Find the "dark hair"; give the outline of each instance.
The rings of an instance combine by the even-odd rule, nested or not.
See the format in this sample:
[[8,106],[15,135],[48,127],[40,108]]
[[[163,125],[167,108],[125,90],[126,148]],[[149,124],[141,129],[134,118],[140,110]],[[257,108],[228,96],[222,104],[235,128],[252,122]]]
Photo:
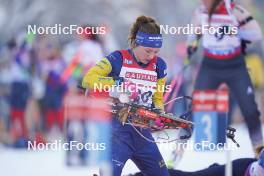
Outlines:
[[214,1],[210,9],[209,8],[209,13],[208,11],[209,19],[208,17],[209,23],[210,23],[212,16],[214,12],[217,7],[223,0],[214,0]]
[[144,16],[139,16],[134,23],[130,29],[130,30],[128,38],[128,42],[130,46],[130,47],[134,48],[136,45],[135,41],[136,37],[138,31],[146,33],[155,34],[160,34],[160,27],[153,18]]

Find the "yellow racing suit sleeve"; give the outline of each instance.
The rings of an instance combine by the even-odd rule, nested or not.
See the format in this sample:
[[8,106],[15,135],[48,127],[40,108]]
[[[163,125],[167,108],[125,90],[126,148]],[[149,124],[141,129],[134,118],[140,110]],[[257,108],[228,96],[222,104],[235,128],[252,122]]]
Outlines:
[[88,71],[85,75],[82,81],[82,85],[84,88],[93,89],[95,85],[110,86],[114,85],[114,81],[112,77],[108,77],[109,73],[111,73],[112,69],[111,63],[105,58],[104,58],[94,66],[88,70]]
[[165,87],[166,77],[164,77],[159,79],[158,78],[157,85],[157,89],[153,96],[153,102],[155,107],[160,109],[164,110],[163,94],[165,90]]

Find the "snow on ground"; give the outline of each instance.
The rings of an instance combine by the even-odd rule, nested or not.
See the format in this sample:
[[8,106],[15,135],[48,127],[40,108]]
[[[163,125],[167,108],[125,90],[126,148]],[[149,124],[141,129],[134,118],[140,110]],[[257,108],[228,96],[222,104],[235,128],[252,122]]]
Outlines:
[[[67,167],[65,164],[65,153],[62,151],[42,151],[40,152],[23,150],[13,149],[7,149],[3,147],[0,147],[0,159],[1,175],[8,176],[48,176],[88,176],[98,172],[98,168],[76,167]],[[180,162],[178,163],[177,168],[178,169],[189,171],[193,171],[198,169],[202,169],[209,166],[211,164],[217,162],[221,164],[226,163],[226,151],[220,151],[198,152],[191,150],[187,150],[184,154]],[[243,124],[238,126],[234,126],[237,130],[236,140],[240,143],[241,147],[236,149],[231,152],[231,158],[234,159],[245,157],[252,157],[254,156],[248,134],[247,129]],[[122,175],[126,175],[130,173],[134,173],[138,171],[135,165],[130,161],[128,161],[125,166]],[[170,150],[163,150],[161,151],[165,159],[170,155]]]
[[[199,152],[192,150],[187,150],[189,151],[185,151],[183,156],[179,163],[177,165],[176,169],[187,171],[193,171],[205,168],[214,163],[225,164],[226,162],[226,156],[227,152],[225,151],[213,151]],[[235,138],[240,145],[240,148],[234,147],[232,151],[231,152],[231,159],[234,159],[246,157],[254,157],[253,149],[250,142],[248,133],[247,129],[245,125],[239,125],[235,126],[232,126],[237,129],[236,136]],[[121,174],[126,175],[130,173],[134,173],[135,171],[139,171],[136,166],[131,162],[133,161],[128,161],[124,168],[123,173]],[[169,150],[161,150],[161,152],[166,162],[167,159],[171,153]],[[233,143],[229,140],[227,141],[231,144]],[[263,128],[264,130],[264,125]]]

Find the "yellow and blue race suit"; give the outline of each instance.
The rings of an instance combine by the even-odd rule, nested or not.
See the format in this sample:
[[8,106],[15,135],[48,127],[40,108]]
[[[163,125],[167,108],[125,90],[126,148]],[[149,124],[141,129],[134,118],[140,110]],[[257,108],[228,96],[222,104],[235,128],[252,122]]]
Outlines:
[[[164,87],[166,79],[166,64],[162,58],[158,57],[153,58],[148,64],[144,64],[137,61],[131,49],[121,50],[112,53],[104,58],[87,72],[82,83],[83,87],[93,89],[95,84],[99,84],[109,86],[111,86],[115,84],[113,77],[122,77],[138,85],[142,85],[146,87],[152,87],[149,89],[141,89],[139,95],[140,99],[138,103],[147,106],[154,106],[157,108],[163,109],[163,92],[156,88],[159,87]],[[126,161],[130,159],[134,162],[143,173],[147,175],[160,176],[160,175],[167,176],[168,172],[163,159],[156,144],[149,142],[144,139],[129,125],[123,125],[114,117],[112,120],[112,156],[113,176],[120,175]],[[141,129],[137,127],[145,137],[153,140],[150,129]]]

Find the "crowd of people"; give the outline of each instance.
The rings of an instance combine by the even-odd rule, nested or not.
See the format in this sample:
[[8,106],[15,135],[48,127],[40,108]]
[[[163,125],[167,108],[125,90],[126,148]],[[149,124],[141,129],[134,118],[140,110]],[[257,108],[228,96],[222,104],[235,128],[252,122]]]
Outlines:
[[77,92],[77,83],[82,77],[86,70],[94,64],[98,58],[102,58],[104,54],[103,46],[99,39],[96,35],[89,35],[85,34],[77,35],[74,40],[64,44],[59,41],[58,38],[50,35],[43,35],[23,34],[9,41],[1,46],[0,55],[0,129],[0,143],[10,146],[17,147],[26,147],[27,140],[32,140],[40,142],[44,142],[56,134],[62,134],[64,125],[63,114],[63,99],[69,91]]

